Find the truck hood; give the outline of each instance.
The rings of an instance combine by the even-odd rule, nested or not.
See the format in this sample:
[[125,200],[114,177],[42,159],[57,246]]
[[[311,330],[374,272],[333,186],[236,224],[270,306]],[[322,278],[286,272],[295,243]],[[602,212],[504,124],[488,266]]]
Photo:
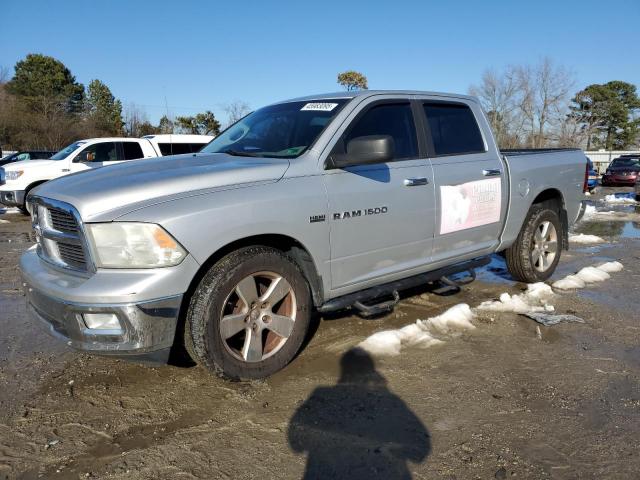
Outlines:
[[28,170],[36,168],[40,168],[45,166],[49,166],[58,163],[54,160],[48,160],[44,159],[42,160],[25,160],[11,163],[7,164],[2,167],[7,171]]
[[175,156],[136,160],[102,168],[80,172],[50,181],[38,187],[32,192],[36,195],[69,203],[77,209],[84,221],[113,219],[140,208],[168,200],[244,185],[278,181],[285,173],[289,165],[289,160],[230,156],[226,154],[188,154]]

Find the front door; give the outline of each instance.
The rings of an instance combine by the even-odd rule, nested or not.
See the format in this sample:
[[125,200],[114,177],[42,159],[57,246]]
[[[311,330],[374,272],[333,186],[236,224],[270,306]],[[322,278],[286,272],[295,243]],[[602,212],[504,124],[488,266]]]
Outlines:
[[331,257],[331,282],[333,290],[349,290],[351,286],[377,282],[382,278],[392,280],[394,276],[403,276],[428,262],[431,253],[433,232],[433,174],[428,160],[421,156],[411,103],[408,98],[372,102],[361,107],[334,147],[334,152],[343,153],[348,142],[357,137],[372,135],[389,135],[394,139],[395,157],[393,161],[379,164],[353,166],[341,169],[326,170],[323,175],[328,197],[328,219],[330,223]]

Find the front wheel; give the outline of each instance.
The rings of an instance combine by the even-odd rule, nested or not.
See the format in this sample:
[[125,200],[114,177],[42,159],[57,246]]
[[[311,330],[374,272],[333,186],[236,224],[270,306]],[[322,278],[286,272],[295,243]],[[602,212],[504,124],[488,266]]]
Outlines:
[[552,275],[559,261],[563,236],[562,225],[557,211],[541,205],[534,205],[530,210],[526,220],[514,244],[506,250],[505,255],[507,267],[514,280],[530,283],[544,281]]
[[231,253],[214,265],[205,275],[192,296],[187,314],[185,329],[185,346],[195,361],[204,365],[214,372],[233,379],[253,379],[266,377],[284,368],[298,352],[306,336],[310,321],[311,296],[308,284],[294,261],[281,251],[269,247],[255,246],[241,249]]

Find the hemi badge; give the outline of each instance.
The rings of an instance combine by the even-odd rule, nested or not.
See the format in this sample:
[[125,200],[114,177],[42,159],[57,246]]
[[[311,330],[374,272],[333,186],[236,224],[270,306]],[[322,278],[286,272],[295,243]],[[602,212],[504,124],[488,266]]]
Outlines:
[[323,222],[324,222],[326,218],[324,214],[320,215],[316,215],[310,216],[310,223]]

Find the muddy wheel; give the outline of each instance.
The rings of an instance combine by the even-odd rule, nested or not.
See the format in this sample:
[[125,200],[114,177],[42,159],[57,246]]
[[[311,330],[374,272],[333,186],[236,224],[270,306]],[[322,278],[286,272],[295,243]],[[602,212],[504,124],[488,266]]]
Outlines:
[[514,244],[505,251],[506,264],[511,275],[516,280],[528,283],[533,283],[546,280],[552,275],[559,261],[562,243],[563,233],[559,216],[557,211],[541,205],[534,205],[529,212],[528,216]]
[[266,377],[284,368],[294,357],[301,347],[309,327],[311,299],[308,284],[295,262],[282,252],[268,247],[255,246],[242,249],[227,255],[212,267],[203,278],[192,296],[187,314],[185,329],[185,343],[188,351],[195,361],[203,364],[216,373],[234,379],[252,379]]

